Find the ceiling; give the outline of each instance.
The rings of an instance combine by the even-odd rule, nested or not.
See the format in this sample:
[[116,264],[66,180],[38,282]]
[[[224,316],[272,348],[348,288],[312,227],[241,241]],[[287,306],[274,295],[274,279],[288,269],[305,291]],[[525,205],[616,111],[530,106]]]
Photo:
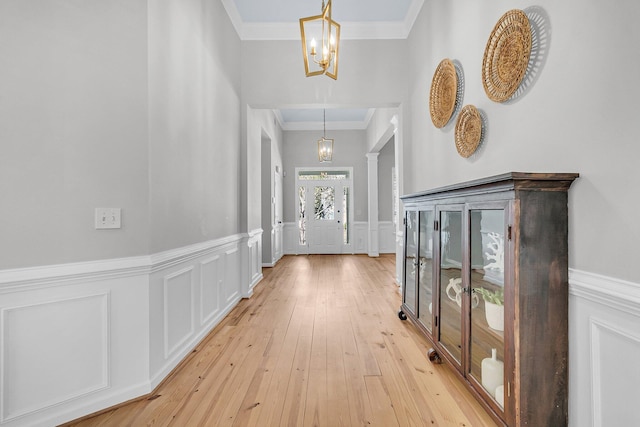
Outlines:
[[[341,25],[341,40],[358,39],[403,39],[407,37],[425,0],[332,0],[332,18]],[[322,0],[221,0],[241,40],[300,40],[299,18],[321,14]],[[373,112],[373,108],[331,108],[326,110],[314,108],[295,108],[290,105],[287,109],[274,110],[281,127],[285,130],[319,130],[324,129],[366,129]]]
[[342,130],[357,129],[362,130],[366,129],[373,114],[374,108],[329,108],[325,110],[317,108],[287,108],[285,109],[274,110],[281,127],[285,130],[322,130],[325,128],[328,130]]
[[[407,37],[425,0],[332,0],[332,18],[341,25],[341,39],[402,39]],[[299,23],[300,18],[321,14],[322,0],[221,0],[237,32],[242,40],[298,40],[300,36]]]

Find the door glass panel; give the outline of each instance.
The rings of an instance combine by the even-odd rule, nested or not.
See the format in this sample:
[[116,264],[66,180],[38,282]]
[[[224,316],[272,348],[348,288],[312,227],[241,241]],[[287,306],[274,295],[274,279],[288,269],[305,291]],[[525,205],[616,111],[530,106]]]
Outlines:
[[407,211],[406,228],[406,249],[404,291],[404,302],[407,307],[412,313],[416,313],[416,272],[418,264],[417,259],[417,245],[418,241],[417,212],[415,211]]
[[343,204],[342,202],[343,210],[342,220],[343,222],[343,243],[347,246],[350,242],[349,227],[349,217],[348,213],[349,201],[349,187],[343,187]]
[[306,217],[305,213],[306,201],[306,192],[304,186],[300,186],[298,189],[298,206],[299,222],[298,226],[299,230],[299,245],[306,245]]
[[420,216],[419,227],[419,271],[418,275],[419,303],[418,318],[423,325],[430,331],[432,330],[432,288],[433,290],[432,281],[433,242],[433,228],[434,216],[433,211],[423,211],[418,215]]
[[501,408],[504,404],[504,388],[503,384],[504,372],[504,261],[504,245],[505,211],[500,209],[492,210],[470,210],[470,221],[471,285],[472,292],[471,305],[471,325],[470,374],[477,379],[491,396],[495,398]]
[[441,211],[440,216],[440,339],[440,343],[460,364],[462,352],[462,333],[461,329],[462,319],[461,313],[462,297],[462,276],[461,272],[462,264],[462,213],[458,211]]
[[335,196],[335,188],[331,186],[316,186],[314,189],[314,214],[316,220],[334,220]]

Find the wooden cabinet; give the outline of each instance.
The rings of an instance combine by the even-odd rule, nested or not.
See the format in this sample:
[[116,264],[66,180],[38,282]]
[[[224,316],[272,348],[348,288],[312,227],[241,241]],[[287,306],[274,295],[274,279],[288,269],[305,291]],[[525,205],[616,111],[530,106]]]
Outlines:
[[501,175],[404,196],[405,224],[403,301],[399,314],[401,319],[410,319],[434,345],[428,355],[432,362],[444,361],[452,368],[498,423],[510,426],[566,426],[568,422],[568,228],[567,191],[579,174],[551,174],[511,172]]

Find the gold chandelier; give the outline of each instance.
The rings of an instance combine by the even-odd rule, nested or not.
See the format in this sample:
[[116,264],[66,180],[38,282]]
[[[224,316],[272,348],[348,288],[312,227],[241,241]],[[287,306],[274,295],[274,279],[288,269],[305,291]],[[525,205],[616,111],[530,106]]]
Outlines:
[[[331,19],[332,0],[327,0],[326,7],[324,0],[322,0],[322,14],[305,18],[300,18],[300,25],[305,71],[307,77],[324,74],[334,79],[337,79],[338,69],[338,57],[340,33],[340,25]],[[319,37],[320,43],[319,49],[316,43],[316,37]],[[311,35],[311,41],[307,45],[307,35]]]
[[326,110],[323,109],[323,137],[317,141],[318,147],[318,157],[320,162],[331,162],[332,160],[333,149],[334,139],[326,138]]

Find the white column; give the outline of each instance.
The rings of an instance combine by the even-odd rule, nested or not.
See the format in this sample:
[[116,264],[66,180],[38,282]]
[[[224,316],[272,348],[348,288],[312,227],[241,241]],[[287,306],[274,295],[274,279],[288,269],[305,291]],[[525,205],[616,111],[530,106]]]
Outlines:
[[378,157],[379,153],[367,153],[368,165],[368,255],[371,257],[375,257],[379,256],[379,242],[378,229],[379,225],[378,214]]

